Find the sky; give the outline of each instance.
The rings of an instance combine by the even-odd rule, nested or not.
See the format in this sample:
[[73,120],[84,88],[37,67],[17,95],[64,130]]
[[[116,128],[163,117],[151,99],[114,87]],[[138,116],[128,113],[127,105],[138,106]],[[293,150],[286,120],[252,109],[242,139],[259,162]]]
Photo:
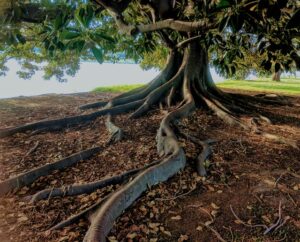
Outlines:
[[[74,77],[68,77],[67,82],[63,83],[58,82],[56,79],[44,80],[42,72],[38,72],[29,80],[20,79],[16,74],[16,72],[21,69],[19,65],[15,60],[10,60],[7,65],[9,69],[9,71],[6,76],[0,77],[0,98],[7,98],[21,96],[28,96],[52,93],[63,94],[69,93],[84,92],[90,91],[99,86],[106,86],[130,84],[143,84],[147,83],[160,73],[157,70],[153,69],[147,71],[143,71],[137,64],[115,64],[105,63],[101,65],[95,62],[83,62],[79,71]],[[215,81],[219,82],[223,80],[223,78],[217,75],[213,69],[212,71],[212,75]]]

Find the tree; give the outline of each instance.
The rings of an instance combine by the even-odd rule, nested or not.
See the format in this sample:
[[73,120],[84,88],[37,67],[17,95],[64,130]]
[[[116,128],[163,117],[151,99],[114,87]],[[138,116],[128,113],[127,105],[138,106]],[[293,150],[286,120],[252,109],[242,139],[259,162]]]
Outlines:
[[[122,138],[122,130],[113,123],[112,116],[132,112],[129,118],[138,118],[159,105],[173,108],[162,120],[156,136],[158,153],[165,159],[160,162],[155,162],[147,167],[127,172],[119,176],[89,184],[78,185],[65,189],[44,190],[33,196],[32,201],[54,196],[69,195],[92,192],[94,189],[134,178],[121,188],[87,210],[97,210],[85,237],[85,241],[104,241],[116,218],[138,198],[150,186],[166,180],[185,167],[185,154],[178,141],[175,130],[179,131],[175,121],[188,115],[196,108],[212,109],[218,117],[233,125],[237,125],[273,139],[284,141],[283,138],[268,134],[258,129],[254,122],[269,121],[257,110],[256,103],[282,103],[281,99],[269,99],[263,96],[253,97],[235,94],[225,93],[215,86],[209,70],[209,59],[222,73],[233,74],[239,69],[238,59],[244,57],[240,46],[254,53],[258,52],[265,57],[261,64],[266,70],[270,70],[273,62],[277,61],[278,55],[284,55],[286,60],[279,63],[287,70],[294,65],[299,68],[299,3],[295,0],[266,0],[254,1],[216,0],[212,1],[196,0],[179,1],[175,0],[98,0],[90,1],[70,0],[66,1],[60,0],[27,0],[9,4],[1,10],[4,16],[1,34],[2,56],[17,57],[30,62],[31,56],[26,55],[30,53],[46,61],[55,61],[62,52],[66,57],[75,54],[83,59],[95,59],[100,63],[106,60],[117,61],[123,53],[129,60],[142,61],[145,56],[155,56],[155,52],[168,50],[168,56],[165,67],[159,75],[147,85],[116,97],[106,102],[100,102],[82,106],[82,109],[102,108],[92,113],[52,120],[42,121],[0,131],[0,138],[17,133],[36,130],[50,131],[91,121],[100,116],[107,115],[107,126],[112,135],[110,141],[116,141]],[[27,174],[0,183],[2,194],[14,188],[31,183],[36,177],[47,174],[54,166],[35,170]],[[203,146],[203,154],[197,164],[198,173],[204,176],[203,163],[209,153],[209,142],[196,141]],[[63,160],[58,166],[98,152],[100,148],[93,148]],[[85,211],[53,227],[60,228],[75,221],[87,211]],[[251,125],[244,122],[238,116],[251,113],[254,117]],[[39,47],[24,48],[29,43]],[[17,52],[18,47],[25,52]],[[160,51],[158,46],[164,46]],[[14,51],[9,53],[11,47]]]

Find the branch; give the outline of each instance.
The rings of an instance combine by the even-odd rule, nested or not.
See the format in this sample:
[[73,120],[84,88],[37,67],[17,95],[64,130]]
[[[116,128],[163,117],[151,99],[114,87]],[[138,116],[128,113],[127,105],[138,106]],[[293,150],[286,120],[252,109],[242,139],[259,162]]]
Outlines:
[[171,19],[162,20],[154,23],[148,24],[137,25],[137,26],[127,24],[123,18],[122,13],[126,8],[130,2],[129,0],[125,1],[127,5],[123,3],[123,6],[119,5],[121,4],[110,1],[104,0],[96,0],[98,3],[108,10],[114,19],[117,25],[120,30],[120,32],[129,35],[133,35],[141,33],[151,32],[164,29],[169,29],[181,32],[191,32],[195,31],[200,30],[204,31],[213,27],[214,25],[208,23],[207,19],[196,21],[188,22],[190,21],[183,21]]
[[202,35],[197,35],[199,36],[195,36],[188,39],[184,40],[176,45],[176,48],[182,48],[186,46],[188,44],[196,39],[203,37]]
[[183,32],[191,32],[199,30],[204,30],[208,29],[212,27],[206,20],[195,21],[191,22],[177,20],[171,19],[167,19],[165,20],[159,21],[155,23],[151,24],[143,25],[139,25],[136,27],[138,31],[142,33],[155,31],[158,30],[165,29],[169,29],[178,31]]
[[212,24],[208,24],[205,20],[203,20],[192,22],[182,21],[171,19],[162,20],[155,23],[135,26],[126,24],[122,17],[119,15],[115,15],[115,13],[111,13],[115,20],[120,30],[120,32],[129,35],[135,35],[139,33],[143,33],[156,31],[165,29],[169,29],[181,32],[192,32],[200,30],[204,32],[205,31],[214,27]]

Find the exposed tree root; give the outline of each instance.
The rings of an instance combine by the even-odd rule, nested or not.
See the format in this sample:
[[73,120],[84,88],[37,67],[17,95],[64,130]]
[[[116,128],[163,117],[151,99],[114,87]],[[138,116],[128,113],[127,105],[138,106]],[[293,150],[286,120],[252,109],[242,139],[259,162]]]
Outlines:
[[[252,117],[251,122],[253,130],[253,132],[262,136],[267,139],[271,140],[284,144],[288,145],[296,149],[300,149],[299,148],[297,144],[296,141],[282,137],[277,135],[271,134],[267,132],[262,131],[258,126],[260,124],[258,120]],[[260,120],[264,120],[263,118]]]
[[94,108],[104,106],[104,103],[105,104],[107,108],[108,108],[136,101],[141,100],[145,98],[153,91],[164,84],[165,83],[170,79],[171,79],[177,70],[178,63],[179,65],[181,61],[181,55],[180,53],[175,51],[171,51],[166,66],[163,71],[148,84],[148,85],[137,88],[126,93],[120,95],[112,99],[108,102],[98,102],[85,105],[80,107],[82,109]]
[[189,135],[184,132],[178,131],[181,133],[179,134],[185,137],[185,138],[190,140],[194,143],[201,146],[202,147],[202,151],[201,152],[198,156],[196,162],[196,168],[198,175],[203,176],[207,176],[207,172],[205,166],[205,161],[210,157],[212,153],[212,148],[211,150],[210,144],[215,143],[215,140],[208,139],[208,140],[203,141],[193,136]]
[[142,104],[143,100],[139,100],[134,102],[110,108],[106,108],[99,111],[84,115],[73,116],[60,119],[47,120],[20,126],[14,128],[10,128],[0,131],[0,138],[6,137],[18,133],[20,133],[32,130],[40,130],[47,131],[56,130],[84,123],[90,122],[94,120],[98,117],[103,116],[108,114],[115,115],[124,113],[129,112],[137,108]]
[[99,152],[102,149],[99,147],[95,147],[75,154],[63,159],[34,169],[22,174],[19,174],[18,176],[10,178],[0,183],[0,196],[12,191],[15,189],[18,189],[24,186],[32,184],[38,177],[49,175],[52,171],[57,170],[61,170],[71,166],[82,160],[84,160]]
[[[110,142],[120,140],[123,135],[122,130],[113,123],[112,116],[133,111],[131,118],[141,117],[155,105],[163,107],[165,105],[169,107],[174,104],[172,111],[167,113],[162,120],[156,136],[158,154],[166,159],[159,161],[142,168],[131,170],[120,175],[86,184],[80,184],[62,188],[46,189],[36,194],[31,198],[32,202],[47,198],[59,196],[72,196],[91,192],[109,185],[118,184],[131,180],[119,189],[85,210],[56,225],[51,229],[58,229],[77,221],[84,216],[92,212],[91,223],[83,241],[93,242],[106,241],[106,237],[113,225],[116,218],[136,200],[148,187],[167,180],[185,167],[186,157],[176,137],[173,127],[175,121],[187,116],[197,107],[201,106],[214,111],[216,115],[229,124],[238,125],[248,130],[252,130],[272,139],[282,140],[261,131],[257,127],[255,121],[269,122],[268,119],[255,111],[256,107],[241,96],[222,93],[214,84],[209,71],[207,50],[196,41],[188,43],[183,55],[177,51],[172,51],[165,69],[152,81],[147,85],[118,96],[107,102],[99,102],[81,106],[81,109],[104,107],[101,110],[88,114],[53,120],[43,121],[0,131],[0,138],[20,132],[25,132],[31,130],[50,130],[59,129],[92,121],[100,116],[108,115],[106,126],[111,135]],[[0,195],[5,193],[15,188],[29,184],[42,175],[46,175],[54,169],[63,169],[99,151],[99,147],[86,151],[83,156],[80,152],[63,160],[59,164],[53,163],[37,169],[0,183]],[[202,141],[184,133],[184,136],[202,147],[202,151],[198,157],[196,165],[198,174],[205,176],[206,172],[204,165],[205,160],[211,155],[212,151],[209,145],[214,141],[208,140]],[[245,124],[240,118],[239,114],[255,113],[254,125]],[[282,103],[282,100],[268,100],[263,97],[252,97],[248,100],[258,100],[262,102],[269,102]],[[218,236],[217,232],[208,227]]]
[[108,199],[109,195],[107,195],[107,196],[97,201],[96,203],[82,211],[77,214],[76,214],[61,222],[50,228],[50,230],[56,230],[61,229],[65,227],[73,224],[77,222],[84,217],[88,217],[100,206]]
[[120,141],[123,137],[123,133],[122,129],[121,129],[112,122],[112,116],[109,114],[108,116],[105,124],[110,134],[110,139],[109,137],[108,143],[115,142],[116,142]]
[[148,168],[154,165],[159,162],[154,162],[146,166],[136,169],[130,170],[122,174],[118,175],[108,178],[93,182],[84,184],[80,184],[76,185],[76,184],[60,188],[52,188],[43,190],[37,193],[30,198],[31,202],[36,202],[43,199],[48,199],[54,197],[70,196],[74,196],[84,194],[88,194],[105,187],[122,183],[126,181],[139,172]]
[[[190,91],[190,79],[195,77],[191,73],[190,71],[193,67],[193,63],[190,61],[193,56],[193,52],[189,49],[185,54],[182,67],[184,66],[185,73],[182,93],[183,91],[184,100],[178,108],[166,115],[166,116],[162,121],[156,137],[158,153],[162,156],[170,156],[159,164],[151,167],[144,171],[130,182],[116,192],[112,194],[106,202],[95,213],[88,231],[85,236],[84,241],[94,242],[99,241],[105,241],[107,235],[114,224],[114,220],[140,196],[150,186],[166,180],[185,167],[186,161],[185,155],[178,142],[175,134],[170,125],[175,120],[187,116],[191,111],[195,107],[193,97]],[[156,94],[161,97],[165,91],[162,88]],[[157,99],[155,95],[152,95],[153,99]]]
[[140,196],[148,187],[164,181],[172,176],[185,167],[185,157],[184,153],[181,149],[175,156],[172,156],[163,161],[159,164],[151,167],[146,170],[139,175],[130,182],[110,196],[99,209],[96,213],[92,221],[88,231],[83,241],[105,241],[107,235],[111,229],[114,223],[114,220]]
[[103,107],[107,105],[108,101],[100,101],[98,102],[91,103],[84,105],[80,106],[79,109],[84,110],[88,109],[99,108]]

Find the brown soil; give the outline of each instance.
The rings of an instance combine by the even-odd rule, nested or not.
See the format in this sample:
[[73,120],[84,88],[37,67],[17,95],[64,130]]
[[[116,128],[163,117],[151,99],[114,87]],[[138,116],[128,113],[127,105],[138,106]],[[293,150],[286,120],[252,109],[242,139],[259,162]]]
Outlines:
[[[109,241],[218,241],[217,233],[226,241],[300,241],[300,151],[287,145],[268,140],[258,135],[227,125],[210,112],[198,110],[190,117],[181,121],[179,126],[182,130],[201,139],[214,139],[218,141],[213,146],[213,155],[207,163],[209,175],[206,179],[197,176],[193,162],[201,150],[192,143],[183,139],[181,141],[188,157],[188,165],[185,170],[168,181],[153,187],[119,218],[109,237]],[[125,131],[125,139],[104,149],[105,143],[109,137],[104,124],[105,118],[99,118],[93,123],[60,131],[35,134],[30,133],[14,135],[0,140],[0,181],[17,174],[56,160],[92,146],[103,146],[103,151],[91,158],[61,172],[57,172],[39,179],[31,185],[0,199],[0,241],[81,241],[88,227],[88,220],[82,220],[78,223],[61,230],[49,233],[48,228],[89,206],[109,192],[118,187],[114,186],[99,190],[89,195],[51,199],[32,205],[23,199],[42,189],[93,181],[119,174],[131,169],[143,166],[157,159],[155,140],[156,131],[164,114],[158,111],[154,111],[142,118],[128,121],[127,115],[118,116],[114,122]],[[109,94],[78,94],[76,95],[54,95],[0,100],[0,129],[39,120],[81,113],[77,107],[82,104],[109,97]],[[263,130],[294,140],[300,148],[300,97],[292,97],[293,106],[265,106],[266,114],[273,121],[273,125],[263,125]],[[282,218],[288,219],[286,223],[276,230],[264,235],[264,228],[249,226],[263,224],[269,227],[277,221],[280,202],[282,209]],[[248,225],[242,224],[240,220],[234,217],[231,206],[236,215]],[[30,150],[37,145],[35,151],[27,155]]]

